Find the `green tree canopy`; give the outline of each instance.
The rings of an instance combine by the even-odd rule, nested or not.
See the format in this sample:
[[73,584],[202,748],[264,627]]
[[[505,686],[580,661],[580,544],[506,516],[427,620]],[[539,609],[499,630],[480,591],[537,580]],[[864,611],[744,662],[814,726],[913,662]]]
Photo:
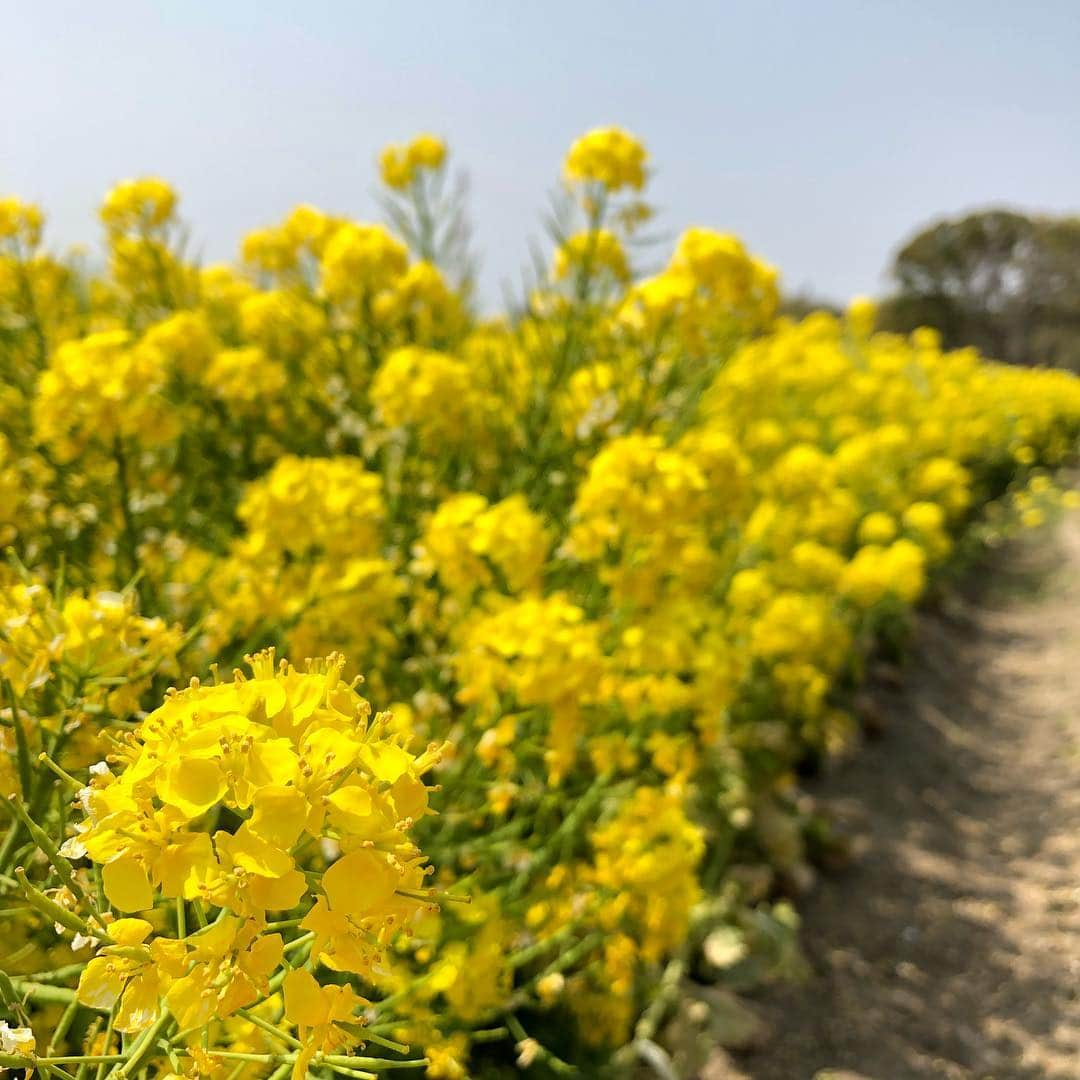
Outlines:
[[895,291],[882,305],[879,318],[882,328],[906,332],[922,324],[938,328],[947,347],[974,345],[988,355],[1017,364],[1062,366],[1080,371],[1080,218],[1030,216],[1006,210],[990,210],[932,224],[904,245],[895,258],[890,274]]

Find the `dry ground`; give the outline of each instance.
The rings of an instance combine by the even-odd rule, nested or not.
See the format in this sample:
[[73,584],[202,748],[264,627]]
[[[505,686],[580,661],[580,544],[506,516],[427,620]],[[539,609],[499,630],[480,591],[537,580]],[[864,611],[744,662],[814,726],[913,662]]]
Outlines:
[[885,732],[818,785],[817,796],[853,836],[858,854],[848,869],[826,876],[803,903],[805,948],[813,973],[807,986],[769,988],[755,1001],[769,1032],[757,1049],[717,1065],[711,1076],[745,1080],[807,1080],[818,1075],[879,1080],[1036,1080],[1080,1080],[1080,521],[1075,515],[1052,536],[1034,537],[995,554],[964,592],[922,619],[902,685],[873,691]]

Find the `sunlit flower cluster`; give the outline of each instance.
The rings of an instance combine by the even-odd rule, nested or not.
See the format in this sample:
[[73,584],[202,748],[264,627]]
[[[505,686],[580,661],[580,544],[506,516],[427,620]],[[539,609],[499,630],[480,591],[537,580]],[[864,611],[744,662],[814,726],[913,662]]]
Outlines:
[[[281,966],[286,949],[281,934],[267,930],[266,913],[301,908],[311,958],[333,970],[370,973],[392,938],[426,902],[424,859],[407,832],[427,811],[428,789],[419,777],[439,759],[435,745],[416,758],[390,732],[389,714],[377,714],[341,677],[342,660],[334,656],[298,671],[267,653],[251,659],[252,677],[173,692],[109,755],[116,767],[96,766],[80,797],[85,817],[59,854],[99,865],[103,897],[118,919],[86,900],[88,933],[99,946],[80,976],[76,1000],[111,1013],[117,1031],[138,1033],[154,1024],[164,1008],[181,1029],[200,1028],[270,996],[270,978]],[[276,981],[284,990],[284,1020],[300,1029],[325,1026],[324,1036],[307,1043],[297,1062],[308,1062],[315,1052],[353,1046],[361,1039],[330,1040],[329,1024],[352,1021],[361,1000],[349,987],[322,988],[308,972],[285,967]],[[153,908],[157,897],[176,901],[176,936],[135,915]],[[313,846],[318,872],[299,870],[296,855]],[[204,926],[186,934],[187,906]],[[221,913],[205,925],[208,910]]]
[[440,168],[445,161],[447,150],[445,143],[439,137],[429,134],[418,135],[406,145],[389,145],[382,151],[379,163],[383,182],[391,189],[400,190],[408,187],[419,170],[434,170]]
[[108,330],[63,344],[54,354],[47,369],[42,374],[34,406],[34,421],[37,438],[63,461],[69,461],[91,446],[110,457],[117,446],[136,445],[152,446],[169,441],[176,434],[176,417],[162,393],[168,372],[156,350],[134,344],[126,330]]
[[644,145],[630,133],[618,127],[596,128],[578,138],[572,145],[567,155],[564,166],[565,177],[572,182],[596,183],[613,192],[627,186],[639,191],[644,185],[646,176],[645,169],[648,155]]

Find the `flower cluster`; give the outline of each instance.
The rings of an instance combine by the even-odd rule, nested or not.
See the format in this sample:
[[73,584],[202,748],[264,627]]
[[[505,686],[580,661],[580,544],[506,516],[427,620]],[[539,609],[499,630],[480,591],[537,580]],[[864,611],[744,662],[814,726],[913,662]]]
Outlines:
[[110,456],[117,445],[157,445],[171,440],[176,434],[176,417],[162,393],[168,372],[156,350],[135,346],[126,330],[107,330],[62,345],[52,357],[48,368],[42,373],[34,405],[35,434],[42,444],[51,448],[61,461],[71,461],[90,445]]
[[446,157],[446,145],[439,137],[429,134],[423,134],[416,137],[404,146],[392,145],[385,147],[380,156],[380,169],[383,182],[391,189],[400,190],[409,187],[419,170],[438,170],[443,164]]
[[474,437],[474,419],[478,409],[476,389],[464,362],[442,352],[415,347],[403,347],[389,354],[375,374],[371,390],[371,397],[381,420],[391,428],[407,428],[412,430],[420,444],[432,448],[462,443]]
[[[283,991],[280,1019],[303,1036],[293,1074],[302,1078],[313,1056],[362,1044],[357,1008],[364,1002],[348,987],[321,987],[309,971],[283,963],[302,946],[312,961],[334,971],[370,975],[415,912],[429,906],[424,858],[408,833],[428,811],[428,789],[421,776],[439,761],[442,750],[434,744],[418,756],[405,749],[388,713],[373,714],[369,703],[341,678],[343,659],[333,656],[298,671],[268,652],[252,658],[250,679],[238,673],[233,681],[175,691],[120,742],[78,795],[85,816],[57,856],[68,861],[86,859],[99,868],[103,903],[94,903],[74,882],[71,915],[85,919],[86,932],[74,947],[95,952],[82,970],[75,1000],[111,1014],[115,1030],[134,1034],[169,1020],[179,1031],[199,1030]],[[288,924],[302,933],[288,942],[266,923],[268,912],[301,911]],[[175,934],[146,917],[162,900],[174,902]],[[188,933],[188,912],[199,925]]]
[[572,144],[564,163],[564,173],[567,181],[590,184],[598,184],[613,192],[625,187],[640,190],[644,185],[646,176],[645,167],[648,155],[642,143],[629,133],[618,127],[596,128],[583,135]]
[[543,519],[529,509],[523,495],[514,495],[491,506],[482,495],[466,493],[449,497],[432,513],[416,551],[415,572],[437,574],[440,584],[451,593],[467,598],[476,590],[501,587],[513,595],[539,587],[550,548],[550,538]]

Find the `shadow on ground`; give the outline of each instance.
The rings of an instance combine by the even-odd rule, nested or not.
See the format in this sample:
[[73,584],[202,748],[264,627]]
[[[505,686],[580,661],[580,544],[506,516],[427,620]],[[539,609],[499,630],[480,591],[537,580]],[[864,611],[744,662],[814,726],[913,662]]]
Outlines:
[[853,837],[857,855],[847,870],[826,876],[803,904],[805,949],[813,974],[806,986],[768,988],[756,1002],[770,1033],[757,1050],[741,1055],[724,1075],[752,1080],[805,1080],[824,1070],[876,1080],[939,1078],[963,1080],[1078,1080],[1080,1068],[1080,523],[1072,522],[1053,540],[1046,537],[997,552],[963,593],[922,619],[902,686],[872,691],[885,732],[818,784],[817,798]]

